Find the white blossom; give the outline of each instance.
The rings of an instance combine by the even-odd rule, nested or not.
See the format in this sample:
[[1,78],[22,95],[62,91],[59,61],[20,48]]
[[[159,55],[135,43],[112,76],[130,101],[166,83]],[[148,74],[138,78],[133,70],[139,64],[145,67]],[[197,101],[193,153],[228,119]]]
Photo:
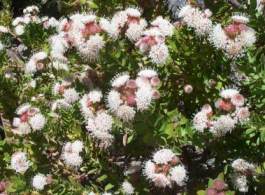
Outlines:
[[236,121],[228,115],[221,115],[217,120],[212,122],[213,126],[210,128],[210,132],[211,132],[216,136],[221,137],[219,136],[223,136],[227,133],[232,131],[235,127]]
[[158,44],[153,46],[152,46],[150,51],[149,56],[151,59],[153,63],[158,64],[165,64],[167,59],[168,59],[169,54],[168,47],[164,44]]
[[11,168],[15,170],[17,173],[21,173],[23,174],[29,167],[29,162],[27,158],[27,154],[24,152],[18,152],[14,153],[11,157]]
[[122,187],[123,191],[126,195],[130,195],[134,194],[134,188],[131,183],[127,182],[129,181],[125,181],[122,183]]
[[157,164],[165,164],[172,160],[175,155],[170,149],[162,149],[154,153],[153,158],[154,162]]
[[70,89],[66,89],[63,94],[64,99],[67,103],[71,104],[75,102],[79,99],[79,95],[74,88],[68,88]]
[[172,180],[179,186],[183,186],[184,185],[186,180],[187,180],[187,172],[184,166],[183,165],[179,165],[175,167],[170,171],[171,179]]
[[36,114],[29,119],[29,124],[30,124],[32,129],[35,130],[39,130],[43,129],[46,123],[46,119],[45,118],[42,114],[38,113]]
[[33,187],[38,190],[43,190],[46,185],[48,184],[47,181],[47,177],[45,175],[38,173],[40,174],[38,174],[33,177],[32,184]]

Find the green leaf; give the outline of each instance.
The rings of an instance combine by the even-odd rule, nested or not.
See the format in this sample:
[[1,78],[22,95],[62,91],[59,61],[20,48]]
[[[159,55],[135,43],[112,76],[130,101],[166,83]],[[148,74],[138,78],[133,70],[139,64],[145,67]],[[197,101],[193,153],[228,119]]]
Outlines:
[[203,190],[199,190],[199,192],[198,190],[196,194],[199,195],[205,195],[205,191]]
[[103,175],[99,177],[99,179],[98,177],[96,181],[101,183],[103,181],[107,179],[109,177],[107,175]]
[[104,189],[106,190],[104,191],[109,191],[110,190],[115,186],[110,183],[106,185]]
[[19,176],[11,176],[10,179],[10,184],[8,186],[7,191],[11,193],[15,192],[19,192],[25,189],[26,185],[26,183],[25,179],[24,179]]

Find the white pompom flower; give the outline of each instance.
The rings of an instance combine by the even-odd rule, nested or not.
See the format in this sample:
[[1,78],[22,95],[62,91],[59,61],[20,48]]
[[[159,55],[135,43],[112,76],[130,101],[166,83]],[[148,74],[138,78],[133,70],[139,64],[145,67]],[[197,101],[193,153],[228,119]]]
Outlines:
[[209,15],[209,10],[205,11],[207,12],[203,12],[197,8],[195,8],[190,5],[185,5],[180,11],[178,15],[183,21],[187,26],[194,29],[196,34],[199,36],[207,35],[211,32],[212,28],[212,21],[208,18],[212,15],[210,13]]
[[97,34],[93,35],[91,35],[89,39],[85,42],[78,45],[78,50],[83,58],[89,61],[94,61],[98,59],[100,50],[105,46],[105,40],[104,42],[103,37]]
[[116,113],[116,116],[126,122],[132,121],[133,120],[136,113],[133,107],[131,107],[126,105],[123,105],[119,106],[115,113]]
[[231,163],[233,164],[231,165],[234,170],[241,173],[254,173],[255,171],[255,166],[252,164],[243,159],[239,159],[241,158],[235,160]]
[[213,125],[210,129],[210,133],[211,132],[216,136],[218,137],[223,136],[227,133],[232,131],[235,128],[236,120],[235,120],[228,115],[222,115],[215,121],[213,121]]
[[121,94],[115,90],[111,90],[108,94],[107,97],[107,107],[113,112],[117,111],[119,107],[122,103],[121,96],[120,98]]
[[153,92],[151,88],[152,87],[141,87],[143,88],[139,88],[136,92],[136,96],[135,100],[136,100],[137,109],[141,111],[146,110],[148,109],[150,105],[152,100]]
[[79,95],[76,91],[75,89],[71,88],[64,90],[63,96],[65,101],[70,104],[74,103],[75,102],[79,99]]
[[14,153],[11,157],[11,168],[14,170],[18,173],[22,173],[22,174],[26,172],[29,167],[29,162],[27,158],[27,154],[24,152],[18,152]]
[[45,118],[42,114],[38,113],[36,114],[29,119],[29,123],[31,127],[34,131],[37,130],[42,130],[44,127],[46,123],[46,119]]
[[83,160],[81,156],[75,153],[68,153],[70,154],[64,155],[64,158],[63,158],[66,165],[74,167],[80,167],[83,162]]
[[129,181],[124,181],[122,184],[122,188],[123,192],[127,195],[130,195],[134,194],[134,188],[131,183],[127,182]]
[[113,120],[111,116],[112,115],[110,115],[105,112],[101,112],[99,113],[98,113],[94,120],[95,125],[96,129],[97,130],[105,132],[109,132],[111,130],[113,122]]
[[228,43],[228,39],[227,36],[222,28],[221,24],[218,24],[214,26],[212,31],[209,37],[210,43],[211,41],[213,45],[217,48],[224,49],[226,48]]
[[111,115],[104,111],[98,111],[98,112],[95,117],[87,119],[86,128],[92,137],[98,140],[104,149],[110,146],[112,142],[114,137],[110,134],[112,129],[113,120]]
[[44,174],[40,174],[40,173],[38,174],[33,177],[32,184],[33,187],[38,190],[43,190],[46,185],[48,184],[47,182],[47,178]]
[[128,39],[133,42],[137,41],[141,36],[143,33],[145,26],[146,25],[142,25],[134,23],[132,24],[130,24],[125,34]]
[[75,142],[71,143],[72,142],[67,142],[63,147],[61,157],[65,164],[72,167],[78,167],[82,164],[83,160],[81,156],[80,155],[81,150],[82,152],[83,147],[83,143],[81,141],[77,140]]
[[164,44],[158,44],[153,46],[152,45],[150,52],[149,51],[149,56],[151,59],[153,63],[158,64],[165,64],[168,58],[169,54],[168,47]]
[[156,28],[158,28],[161,33],[164,35],[162,36],[172,36],[173,34],[174,27],[169,21],[165,19],[161,16],[159,16],[153,21],[152,21],[151,25]]
[[74,141],[71,145],[71,148],[74,153],[78,153],[82,152],[82,151],[84,147],[84,145],[82,141],[78,140]]
[[208,120],[207,113],[201,111],[199,112],[194,116],[193,121],[193,125],[196,130],[200,132],[204,132],[205,128],[206,130],[208,126],[207,125]]
[[14,30],[15,30],[15,34],[19,36],[22,36],[20,35],[24,34],[25,30],[25,26],[20,24],[16,26]]
[[170,171],[170,175],[171,179],[172,180],[179,186],[183,186],[185,183],[187,179],[187,172],[184,166],[183,165],[179,165],[177,166],[171,169],[173,170]]
[[94,103],[100,102],[103,96],[101,91],[97,90],[93,90],[89,92],[88,97],[91,102]]

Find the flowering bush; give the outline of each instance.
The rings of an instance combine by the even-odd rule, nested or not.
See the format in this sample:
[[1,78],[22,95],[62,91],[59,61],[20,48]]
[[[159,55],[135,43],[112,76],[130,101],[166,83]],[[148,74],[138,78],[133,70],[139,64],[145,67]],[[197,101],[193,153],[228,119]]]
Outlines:
[[211,1],[195,0],[121,1],[117,0],[99,1],[72,0],[32,2],[3,0],[0,4],[0,166],[0,194],[163,194],[238,194],[242,193],[255,194],[264,194],[265,144],[265,133],[264,112],[265,108],[264,33],[264,1]]

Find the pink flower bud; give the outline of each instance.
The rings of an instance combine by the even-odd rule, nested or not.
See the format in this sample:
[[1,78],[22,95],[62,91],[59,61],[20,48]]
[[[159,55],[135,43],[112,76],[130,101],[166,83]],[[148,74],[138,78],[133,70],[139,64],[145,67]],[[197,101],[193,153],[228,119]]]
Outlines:
[[37,70],[41,70],[44,69],[44,64],[40,62],[39,61],[36,65]]
[[2,181],[0,183],[0,192],[4,192],[6,188],[6,182]]
[[160,79],[157,77],[152,77],[150,83],[151,81],[151,85],[154,87],[157,87],[160,83]]
[[187,84],[187,85],[184,86],[184,92],[188,94],[192,93],[193,89],[192,85]]
[[51,184],[53,180],[52,175],[47,175],[46,182],[47,180],[47,184]]
[[209,188],[207,189],[205,194],[208,195],[217,195],[218,194],[216,190],[213,188]]
[[219,192],[224,191],[225,190],[227,186],[224,181],[217,179],[213,182],[213,188],[217,190]]

